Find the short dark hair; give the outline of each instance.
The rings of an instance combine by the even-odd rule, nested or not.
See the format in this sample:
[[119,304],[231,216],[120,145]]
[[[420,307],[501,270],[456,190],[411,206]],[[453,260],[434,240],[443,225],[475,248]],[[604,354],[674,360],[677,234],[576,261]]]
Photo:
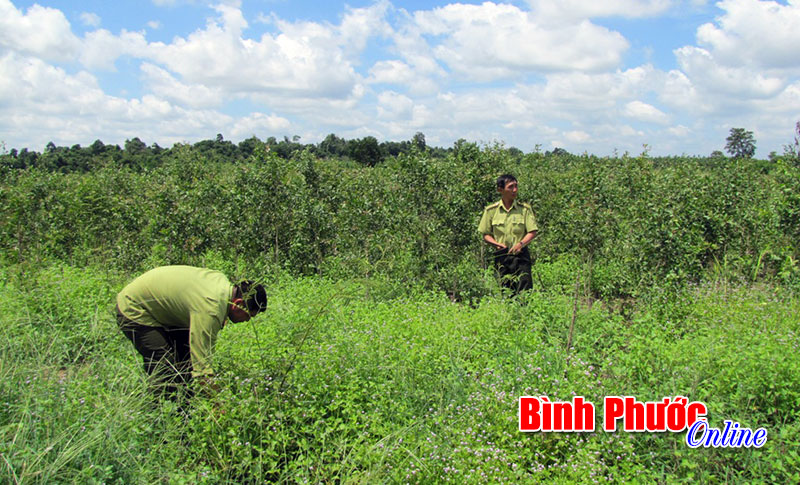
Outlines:
[[268,300],[265,288],[261,285],[249,280],[244,280],[236,284],[237,296],[243,299],[249,314],[254,315],[265,310],[266,310]]
[[504,189],[508,183],[513,182],[517,182],[517,179],[512,175],[507,173],[498,177],[497,182],[497,187],[500,189]]

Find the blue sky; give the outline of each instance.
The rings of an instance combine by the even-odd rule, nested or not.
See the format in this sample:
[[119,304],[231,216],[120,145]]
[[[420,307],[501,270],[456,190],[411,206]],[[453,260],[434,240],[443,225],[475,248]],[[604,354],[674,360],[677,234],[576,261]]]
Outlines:
[[645,144],[653,155],[707,155],[723,148],[731,127],[753,130],[761,158],[791,142],[800,107],[800,0],[776,1],[746,0],[603,0],[525,0],[485,2],[359,0],[346,3],[297,0],[199,0],[87,1],[43,0],[39,2],[0,0],[0,140],[6,149],[26,147],[40,151],[50,140],[59,145],[90,144],[95,140],[120,144],[134,136],[163,146],[212,138],[218,133],[235,143],[254,135],[262,139],[298,135],[304,143],[319,142],[330,132],[349,139],[370,135],[382,140],[405,140],[422,131],[431,145],[450,146],[460,138],[481,143],[503,143],[527,151],[560,147],[575,153],[641,153]]

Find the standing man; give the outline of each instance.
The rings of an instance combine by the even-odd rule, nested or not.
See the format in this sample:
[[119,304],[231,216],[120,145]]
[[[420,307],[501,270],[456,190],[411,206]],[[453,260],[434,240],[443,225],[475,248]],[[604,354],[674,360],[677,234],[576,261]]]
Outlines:
[[511,289],[514,295],[532,287],[531,260],[527,245],[536,237],[538,229],[533,211],[529,204],[516,201],[518,188],[518,183],[514,175],[504,174],[497,179],[497,190],[501,196],[501,200],[485,207],[479,226],[479,232],[483,235],[483,240],[495,248],[494,263],[504,287]]
[[173,399],[179,384],[186,384],[193,378],[207,379],[213,374],[210,359],[218,333],[228,318],[232,322],[244,322],[267,308],[267,296],[263,286],[245,280],[233,286],[222,272],[207,269],[185,266],[166,266],[153,269],[136,278],[117,295],[117,321],[122,331],[143,358],[145,372],[153,377],[156,392]]

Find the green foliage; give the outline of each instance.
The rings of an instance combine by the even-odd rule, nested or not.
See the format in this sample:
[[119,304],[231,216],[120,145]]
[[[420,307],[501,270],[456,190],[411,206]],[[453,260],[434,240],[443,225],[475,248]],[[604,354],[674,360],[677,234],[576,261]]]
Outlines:
[[[236,146],[222,139],[164,149],[131,139],[123,150],[97,141],[87,148],[50,146],[38,159],[22,152],[3,155],[0,183],[0,473],[4,482],[69,483],[414,482],[597,481],[626,482],[797,482],[800,441],[797,295],[800,290],[800,167],[786,156],[769,163],[749,159],[574,156],[562,150],[527,155],[501,145],[481,146],[461,140],[445,154],[425,145],[421,132],[410,141],[378,146],[382,158],[344,160],[349,142],[330,135],[321,149],[290,140],[262,142],[255,137]],[[116,327],[113,310],[115,292],[140,271],[170,263],[215,267],[235,279],[247,276],[269,283],[271,309],[246,324],[225,327],[216,348],[219,394],[196,397],[183,416],[174,405],[150,400],[138,357]],[[604,395],[634,395],[643,401],[681,394],[710,404],[712,426],[731,418],[751,427],[767,426],[770,440],[761,450],[688,450],[678,434],[521,434],[516,431],[516,398],[541,394],[566,401],[577,393],[598,404]],[[534,289],[512,301],[502,298],[476,228],[483,207],[497,199],[494,179],[507,171],[519,178],[521,199],[533,205],[541,232],[532,245]]]
[[[294,274],[327,275],[336,278],[379,278],[441,290],[457,301],[472,300],[492,292],[483,275],[490,262],[475,229],[483,207],[497,199],[493,181],[499,173],[513,172],[520,181],[521,200],[532,203],[541,232],[530,248],[535,259],[552,261],[564,256],[577,257],[587,272],[586,293],[599,299],[636,297],[655,285],[680,285],[701,280],[722,267],[729,278],[797,281],[798,241],[800,237],[800,168],[791,161],[779,160],[767,166],[756,160],[640,157],[602,158],[564,153],[519,155],[501,145],[482,147],[461,140],[446,157],[433,156],[430,148],[403,153],[378,166],[370,167],[344,160],[319,159],[310,148],[284,159],[271,145],[249,140],[247,160],[232,164],[200,146],[178,145],[162,156],[165,162],[144,171],[139,165],[112,160],[85,173],[59,173],[44,169],[6,170],[0,186],[0,238],[3,260],[37,265],[55,258],[75,264],[100,263],[132,271],[167,263],[200,264],[209,250],[247,266],[282,268]],[[342,140],[328,137],[331,147]],[[105,150],[97,141],[91,149]],[[211,145],[228,146],[223,139]]]
[[376,138],[372,136],[368,136],[364,138],[356,140],[349,140],[347,148],[348,156],[360,164],[371,167],[375,166],[382,158],[382,156],[378,142]]
[[[524,294],[523,303],[485,297],[473,307],[452,303],[444,295],[417,289],[385,300],[375,282],[282,277],[270,284],[270,309],[247,323],[225,326],[214,354],[219,392],[198,394],[181,414],[174,403],[151,401],[137,355],[116,327],[112,311],[113,293],[129,278],[95,267],[50,266],[24,275],[16,265],[0,271],[0,476],[5,482],[164,483],[321,482],[495,483],[504,481],[573,483],[595,480],[617,482],[795,482],[797,475],[799,365],[797,361],[799,302],[768,289],[702,286],[640,300],[628,319],[600,303],[575,305],[571,289],[579,259],[538,264],[544,289]],[[688,449],[682,433],[518,433],[516,400],[523,395],[544,395],[564,401],[579,393],[597,405],[599,419],[604,395],[633,395],[643,402],[680,394],[708,404],[712,426],[729,418],[749,427],[767,427],[768,443],[763,449]],[[571,350],[566,349],[567,329],[574,316],[575,334]],[[208,253],[212,265],[220,256]]]

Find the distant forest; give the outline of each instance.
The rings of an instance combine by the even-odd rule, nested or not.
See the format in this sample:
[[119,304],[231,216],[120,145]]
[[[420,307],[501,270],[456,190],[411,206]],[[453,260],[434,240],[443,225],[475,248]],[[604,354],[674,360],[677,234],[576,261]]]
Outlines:
[[[29,168],[38,168],[66,173],[73,172],[86,172],[105,165],[110,161],[135,169],[148,169],[160,166],[171,157],[175,149],[192,148],[194,153],[209,162],[239,162],[249,160],[258,148],[266,146],[268,151],[283,159],[288,160],[301,153],[320,159],[350,160],[362,166],[373,167],[388,159],[417,152],[423,153],[430,158],[445,158],[470,145],[477,145],[461,138],[448,148],[428,146],[423,132],[417,132],[410,140],[380,142],[373,136],[349,140],[330,133],[321,143],[300,144],[300,137],[296,135],[291,138],[285,136],[279,142],[273,135],[263,141],[255,135],[236,144],[223,138],[223,134],[217,134],[214,140],[204,140],[193,144],[177,143],[171,148],[164,148],[155,143],[149,146],[138,137],[126,140],[123,148],[118,145],[107,145],[98,139],[86,148],[78,144],[69,147],[55,145],[51,140],[42,154],[27,148],[6,150],[5,144],[0,141],[0,168],[24,169]],[[732,128],[725,149],[733,159],[752,158],[755,152],[756,145],[753,133],[742,128]],[[769,161],[774,162],[779,158],[796,163],[800,160],[800,120],[795,125],[793,143],[784,146],[783,157],[774,151],[769,154]],[[538,144],[533,153],[547,157],[571,155],[567,150],[558,147],[542,153]],[[522,150],[496,143],[510,157],[519,161],[525,154]],[[718,160],[726,158],[722,151],[714,150],[707,159]],[[642,155],[647,155],[650,147],[645,143]]]
[[[289,160],[297,153],[307,152],[317,158],[349,159],[363,166],[375,166],[387,159],[414,151],[426,151],[429,157],[438,158],[446,156],[467,142],[462,139],[449,148],[427,146],[424,133],[418,132],[410,140],[380,142],[373,136],[349,140],[330,133],[321,143],[300,143],[298,135],[291,138],[285,135],[281,141],[272,136],[264,141],[255,136],[246,139],[237,144],[224,139],[220,133],[212,140],[205,140],[189,145],[207,161],[234,162],[245,161],[251,157],[258,146],[266,144],[278,157]],[[87,172],[112,160],[132,168],[147,169],[159,166],[170,157],[172,149],[185,144],[177,144],[171,148],[164,148],[155,143],[149,146],[137,136],[126,141],[123,147],[113,144],[104,144],[100,139],[85,148],[78,144],[69,147],[57,146],[51,141],[41,153],[24,148],[20,150],[13,148],[0,156],[0,166],[21,169],[34,167],[63,172]],[[512,155],[523,156],[523,152],[515,147],[505,147]],[[548,154],[567,154],[565,150],[557,148]]]

